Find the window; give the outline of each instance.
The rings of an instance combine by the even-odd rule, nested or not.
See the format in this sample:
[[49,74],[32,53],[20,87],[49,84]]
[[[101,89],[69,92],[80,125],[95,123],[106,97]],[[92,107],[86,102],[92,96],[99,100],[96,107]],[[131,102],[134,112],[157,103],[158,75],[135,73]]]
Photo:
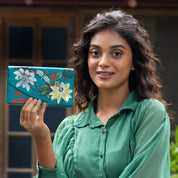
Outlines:
[[[63,23],[63,20],[68,20],[68,18],[65,18],[62,20],[59,18],[52,21],[45,19],[44,23],[42,18],[40,23],[36,23],[36,20],[32,19],[20,20],[22,19],[13,19],[7,20],[5,28],[6,30],[6,38],[7,44],[5,52],[7,57],[8,65],[35,66],[63,67],[66,67],[66,56],[68,43],[67,22]],[[6,168],[6,178],[30,178],[36,174],[36,159],[33,141],[31,136],[19,123],[20,113],[22,106],[8,105],[8,118],[6,132],[6,155],[7,159]],[[48,126],[51,132],[51,138],[53,139],[55,130],[56,130],[59,123],[63,120],[66,115],[66,109],[64,108],[47,107],[44,118],[44,121]]]

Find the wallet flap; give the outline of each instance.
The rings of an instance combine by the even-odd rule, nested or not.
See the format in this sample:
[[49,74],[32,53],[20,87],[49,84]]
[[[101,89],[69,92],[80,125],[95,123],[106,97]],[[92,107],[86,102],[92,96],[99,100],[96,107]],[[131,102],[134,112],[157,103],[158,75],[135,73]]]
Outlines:
[[[40,67],[18,66],[8,66],[8,71],[7,92],[7,102],[13,104],[17,104],[23,103],[23,99],[25,100],[29,98],[30,97],[36,98],[42,100],[42,102],[47,102],[49,106],[71,107],[73,103],[73,99],[74,77],[74,70],[69,68],[60,68],[44,67]],[[17,101],[13,101],[17,103],[13,103],[12,99],[14,94],[14,96],[20,96],[21,94],[21,101],[19,97],[19,103]]]

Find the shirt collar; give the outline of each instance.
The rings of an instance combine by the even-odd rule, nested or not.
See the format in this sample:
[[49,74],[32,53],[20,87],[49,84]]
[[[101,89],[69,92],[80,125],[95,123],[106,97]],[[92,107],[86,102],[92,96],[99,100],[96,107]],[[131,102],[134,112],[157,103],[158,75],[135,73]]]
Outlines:
[[[104,125],[97,117],[94,109],[96,105],[98,96],[95,96],[92,100],[89,106],[88,110],[79,114],[76,121],[75,122],[74,126],[79,127],[84,127],[88,125],[92,128],[97,127],[103,125]],[[135,111],[138,104],[138,99],[135,93],[133,92],[131,92],[128,97],[127,97],[116,115],[120,113],[125,110]]]
[[130,110],[135,111],[137,107],[138,103],[138,98],[135,92],[132,91],[127,98],[126,98],[119,111],[120,112],[124,110]]
[[87,110],[79,114],[75,123],[74,126],[79,127],[84,127],[88,125],[91,127],[96,127],[104,124],[102,124],[102,123],[97,117],[95,113],[95,110],[94,109],[96,105],[98,96],[95,96],[91,101]]

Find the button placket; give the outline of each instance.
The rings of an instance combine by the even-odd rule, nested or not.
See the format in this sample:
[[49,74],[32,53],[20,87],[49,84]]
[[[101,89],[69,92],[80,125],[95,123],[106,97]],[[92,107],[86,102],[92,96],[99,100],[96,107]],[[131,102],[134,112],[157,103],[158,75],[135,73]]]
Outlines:
[[99,153],[99,157],[102,158],[104,157],[105,150],[105,146],[106,142],[105,144],[106,140],[106,129],[104,126],[102,129],[101,127],[101,131],[100,142],[100,147],[99,151],[100,149]]
[[99,156],[99,160],[100,158],[99,165],[101,173],[101,177],[105,177],[104,165],[105,159],[105,153],[106,139],[107,133],[106,135],[107,131],[106,133],[106,128],[105,126],[101,127],[100,134],[100,141]]
[[100,154],[100,158],[103,158],[103,154]]

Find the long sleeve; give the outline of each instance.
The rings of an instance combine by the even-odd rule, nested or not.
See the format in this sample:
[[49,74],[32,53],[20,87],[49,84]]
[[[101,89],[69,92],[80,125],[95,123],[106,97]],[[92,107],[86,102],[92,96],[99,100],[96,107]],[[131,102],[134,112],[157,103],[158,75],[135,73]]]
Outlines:
[[170,178],[170,156],[169,143],[170,127],[169,118],[167,114],[164,106],[157,100],[150,99],[144,101],[141,106],[137,110],[135,114],[137,116],[134,124],[133,125],[133,131],[134,135],[133,138],[133,142],[134,152],[132,161],[130,162],[119,177],[120,178]]
[[[50,169],[42,167],[37,164],[37,170],[38,174],[33,178],[66,178],[70,177],[74,175],[72,167],[73,161],[72,162],[73,156],[73,148],[74,140],[73,135],[74,137],[73,118],[71,117],[67,117],[69,118],[64,119],[62,123],[61,123],[56,131],[55,136],[53,142],[53,147],[55,154],[57,162],[56,164],[56,168],[54,169]],[[70,174],[71,172],[71,176]]]

